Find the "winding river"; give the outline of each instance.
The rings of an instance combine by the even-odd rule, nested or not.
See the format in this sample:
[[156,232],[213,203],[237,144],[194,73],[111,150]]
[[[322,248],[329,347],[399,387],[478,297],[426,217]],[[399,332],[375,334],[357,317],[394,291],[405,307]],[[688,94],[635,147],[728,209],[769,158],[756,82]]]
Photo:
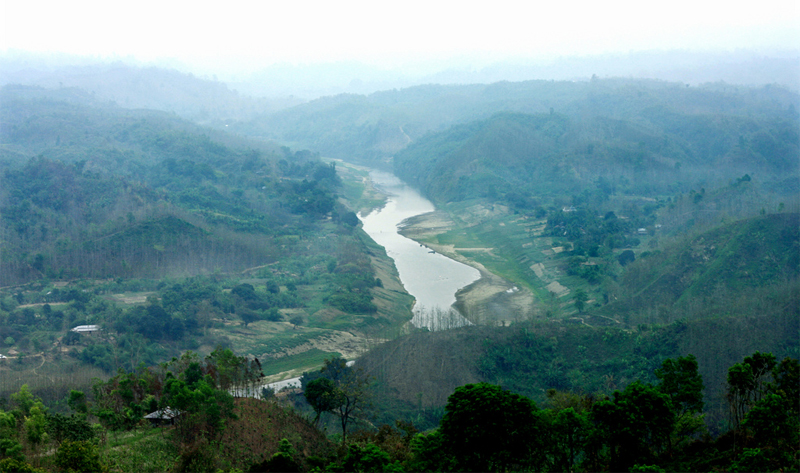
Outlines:
[[408,218],[436,210],[433,204],[391,173],[372,170],[370,175],[373,185],[388,196],[385,206],[366,215],[359,214],[365,232],[386,249],[387,255],[393,259],[404,287],[416,300],[411,323],[417,327],[426,327],[432,331],[458,327],[469,324],[467,320],[452,308],[456,291],[472,283],[480,277],[480,271],[441,255],[398,233],[398,226]]

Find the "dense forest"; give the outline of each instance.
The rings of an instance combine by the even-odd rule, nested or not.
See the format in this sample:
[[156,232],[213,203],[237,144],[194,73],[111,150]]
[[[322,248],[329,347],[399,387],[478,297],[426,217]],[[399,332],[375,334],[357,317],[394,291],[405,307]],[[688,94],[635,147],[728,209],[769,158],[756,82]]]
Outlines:
[[[767,124],[765,131],[788,126],[789,136],[779,138],[782,147],[796,141],[796,130],[790,126],[796,122],[800,100],[796,94],[778,86],[751,88],[722,83],[707,84],[699,87],[686,87],[679,83],[650,80],[594,79],[590,81],[533,81],[464,85],[427,85],[373,93],[367,96],[348,94],[322,98],[235,125],[236,129],[248,134],[299,143],[331,157],[380,165],[413,143],[418,150],[423,137],[449,131],[450,127],[484,121],[499,113],[553,116],[548,129],[539,132],[538,139],[557,136],[556,126],[566,127],[558,144],[575,153],[586,154],[589,144],[602,144],[608,154],[636,154],[642,141],[645,145],[644,158],[662,155],[685,165],[723,154],[729,148]],[[456,127],[451,131],[461,140],[472,131]],[[760,137],[768,147],[769,137]]]
[[[340,358],[327,359],[321,370],[303,376],[304,394],[292,402],[264,392],[265,399],[230,395],[247,391],[261,377],[259,362],[219,349],[204,358],[190,352],[156,367],[124,372],[94,385],[91,402],[83,391],[71,390],[66,403],[73,413],[66,415],[51,411],[24,384],[0,413],[3,423],[0,466],[5,471],[152,471],[360,471],[781,471],[797,469],[799,366],[797,360],[756,351],[727,369],[726,399],[730,406],[730,430],[712,438],[704,426],[704,382],[694,355],[665,359],[654,372],[655,383],[636,380],[609,395],[585,394],[549,389],[541,408],[528,397],[486,382],[461,385],[449,395],[437,428],[421,433],[412,422],[400,419],[377,428],[368,421],[373,404],[369,377]],[[341,426],[341,434],[328,439],[317,426],[322,415],[333,417]],[[152,410],[151,421],[160,428],[142,424],[142,415]],[[302,404],[315,413],[304,417]],[[347,433],[354,424],[363,427]]]
[[[410,298],[382,285],[391,281],[383,251],[357,229],[358,219],[338,198],[344,190],[334,164],[322,163],[314,153],[239,138],[205,128],[164,112],[129,110],[97,102],[79,90],[8,86],[2,90],[2,175],[0,179],[0,284],[4,290],[0,303],[0,353],[17,360],[0,387],[5,393],[17,388],[35,366],[46,361],[53,376],[29,384],[48,390],[47,399],[64,394],[76,372],[84,389],[99,372],[156,364],[189,348],[208,353],[220,344],[263,358],[267,373],[279,372],[295,364],[313,364],[341,350],[327,339],[349,338],[355,352],[380,333],[395,330],[410,318]],[[69,329],[83,324],[100,327],[93,336],[81,335]],[[383,294],[380,303],[373,303],[373,294]]]
[[[661,81],[622,79],[419,86],[364,95],[327,96],[304,104],[272,104],[231,93],[223,84],[165,71],[117,67],[73,71],[62,84],[4,86],[0,99],[0,471],[787,471],[799,469],[800,244],[800,96],[778,86],[747,87],[718,83],[692,87]],[[382,206],[365,170],[348,162],[392,170],[434,202],[443,223],[425,231],[424,216],[410,220],[403,233],[438,252],[480,268],[506,284],[498,293],[479,300],[460,293],[456,307],[471,325],[433,332],[411,326],[412,304],[387,253],[363,232],[356,212]],[[274,392],[266,383],[298,376],[300,387]]]

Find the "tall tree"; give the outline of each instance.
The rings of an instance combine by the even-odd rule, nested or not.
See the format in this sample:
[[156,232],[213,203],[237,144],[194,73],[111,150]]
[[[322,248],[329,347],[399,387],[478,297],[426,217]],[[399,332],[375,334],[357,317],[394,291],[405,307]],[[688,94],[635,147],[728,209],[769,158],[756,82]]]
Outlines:
[[305,388],[304,395],[307,401],[315,411],[316,415],[313,424],[317,424],[322,413],[327,412],[331,412],[342,402],[338,397],[336,384],[331,380],[327,378],[318,378],[308,383]]
[[694,354],[689,355],[675,359],[668,359],[663,362],[661,368],[655,370],[655,376],[662,381],[657,387],[659,391],[669,397],[672,410],[675,416],[675,428],[669,439],[669,448],[672,449],[675,445],[688,440],[694,435],[705,428],[704,417],[702,413],[703,407],[703,391],[704,387],[701,376],[698,371],[698,364]]
[[767,391],[768,378],[777,364],[775,356],[770,353],[756,352],[752,355],[744,358],[743,363],[737,363],[729,368],[727,377],[728,387],[727,399],[730,409],[731,423],[734,429],[738,429],[749,409],[761,399]]
[[[324,360],[324,365],[316,375],[305,376],[303,384],[306,397],[319,416],[323,411],[331,412],[338,417],[342,430],[342,445],[346,443],[347,427],[366,414],[372,404],[371,379],[363,373],[363,370],[348,366],[346,360],[340,356]],[[319,379],[327,379],[331,383],[324,381],[314,382]],[[309,381],[312,376],[317,379]]]
[[499,386],[486,383],[478,383],[458,387],[448,400],[440,428],[443,448],[454,456],[458,468],[462,471],[507,471],[513,469],[539,468],[542,460],[541,435],[543,429],[536,405],[528,398],[505,390]]
[[688,412],[703,412],[703,385],[702,378],[698,371],[698,364],[694,354],[689,355],[675,359],[668,359],[663,362],[661,368],[655,370],[656,377],[660,379],[661,383],[658,387],[660,391],[668,396],[677,415],[681,415]]
[[593,405],[590,418],[597,424],[599,434],[608,445],[610,456],[610,468],[614,471],[625,471],[636,463],[649,463],[666,447],[675,422],[675,416],[668,396],[660,392],[651,385],[636,381],[626,387],[624,391],[615,391],[612,399],[600,401]]

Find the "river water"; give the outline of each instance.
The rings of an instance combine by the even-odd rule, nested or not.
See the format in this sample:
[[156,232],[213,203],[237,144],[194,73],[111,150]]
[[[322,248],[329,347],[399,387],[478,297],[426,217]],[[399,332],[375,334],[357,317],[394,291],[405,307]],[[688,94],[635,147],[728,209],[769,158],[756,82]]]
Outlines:
[[406,291],[416,298],[416,302],[411,323],[417,327],[426,327],[431,330],[440,330],[459,327],[470,323],[451,307],[456,300],[455,292],[480,278],[478,270],[434,252],[418,243],[399,234],[398,227],[405,219],[436,210],[433,204],[391,173],[372,170],[370,175],[373,185],[388,196],[385,206],[366,215],[359,214],[365,232],[386,249],[387,253],[394,261]]

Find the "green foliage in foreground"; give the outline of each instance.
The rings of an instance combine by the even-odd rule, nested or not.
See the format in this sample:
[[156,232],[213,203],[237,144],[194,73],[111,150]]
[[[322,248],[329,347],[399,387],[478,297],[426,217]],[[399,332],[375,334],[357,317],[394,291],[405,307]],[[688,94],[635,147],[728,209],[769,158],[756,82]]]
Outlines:
[[[770,355],[756,353],[743,363],[752,369],[751,362],[761,366],[760,360],[770,360],[764,373],[771,381],[757,387],[750,382],[745,389],[756,390],[746,403],[745,423],[714,440],[700,436],[703,428],[701,411],[702,385],[693,356],[666,361],[660,371],[662,382],[655,385],[636,381],[609,397],[597,398],[567,394],[551,396],[553,407],[541,411],[528,399],[486,382],[459,387],[450,397],[439,430],[417,437],[412,444],[414,459],[410,466],[415,471],[617,471],[706,471],[710,469],[731,469],[735,471],[773,471],[797,468],[796,447],[800,430],[800,413],[791,394],[781,395],[780,380],[797,378],[798,360],[786,358],[779,366]],[[733,394],[742,389],[735,382],[727,387]],[[740,444],[729,445],[731,436],[738,437]],[[773,430],[772,435],[762,435],[766,426]],[[730,373],[742,371],[734,365]]]
[[[231,374],[244,367],[232,353],[220,352],[203,361],[190,354],[166,367],[164,382],[153,383],[153,374],[140,373],[127,382],[119,377],[101,385],[116,387],[88,405],[89,411],[100,413],[114,402],[123,407],[127,399],[143,397],[160,405],[180,406],[176,426],[160,428],[94,424],[86,430],[86,418],[81,415],[68,418],[51,413],[25,387],[13,396],[8,411],[0,410],[0,471],[46,472],[53,471],[311,471],[347,472],[465,471],[786,471],[798,468],[796,445],[800,440],[800,362],[790,357],[778,362],[772,354],[757,352],[729,368],[726,391],[733,415],[729,429],[715,439],[708,435],[703,424],[703,384],[694,355],[665,360],[656,371],[657,383],[635,381],[608,396],[592,396],[552,390],[542,408],[526,397],[491,383],[472,383],[457,388],[449,397],[438,428],[421,434],[408,421],[363,429],[344,438],[338,453],[310,422],[272,400],[241,399],[236,408],[241,417],[237,418],[229,407],[229,394],[219,388]],[[313,398],[314,386],[320,385],[319,393],[341,390],[354,371],[333,359],[319,377],[306,383],[306,397]],[[334,395],[329,403],[311,403],[323,410],[347,401]]]
[[338,357],[325,360],[324,365],[317,373],[305,373],[301,380],[306,400],[316,414],[314,422],[317,423],[322,413],[330,413],[338,417],[342,433],[342,445],[346,444],[348,426],[365,419],[367,411],[371,408],[371,391],[369,387],[372,381],[364,374],[362,369],[348,366],[345,359]]

